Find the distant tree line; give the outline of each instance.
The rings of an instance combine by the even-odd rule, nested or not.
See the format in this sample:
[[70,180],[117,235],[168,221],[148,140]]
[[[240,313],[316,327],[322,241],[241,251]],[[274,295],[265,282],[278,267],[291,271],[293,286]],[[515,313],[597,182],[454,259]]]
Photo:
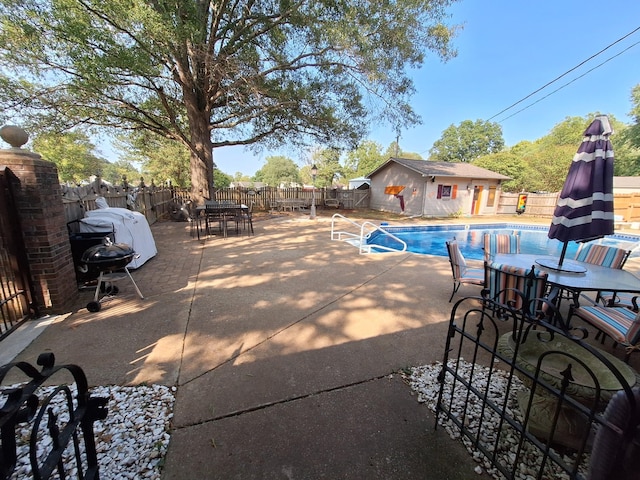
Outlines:
[[[500,124],[478,120],[466,120],[457,125],[449,126],[431,148],[427,160],[451,162],[467,162],[512,177],[502,185],[505,191],[559,191],[584,132],[596,113],[581,117],[569,117],[553,127],[547,135],[534,141],[522,141],[511,147],[505,147]],[[187,188],[191,186],[189,172],[190,154],[183,145],[142,131],[119,136],[117,146],[124,153],[118,162],[109,162],[96,153],[96,147],[85,133],[74,132],[58,134],[44,132],[36,135],[32,142],[34,150],[57,165],[61,182],[77,184],[98,173],[110,183],[121,183],[124,176],[134,185],[140,177],[158,184],[169,181],[176,186]],[[327,148],[314,150],[301,164],[289,157],[280,155],[267,157],[263,166],[251,176],[237,171],[234,176],[216,169],[214,173],[215,188],[228,187],[232,181],[259,181],[271,186],[312,183],[310,168],[313,163],[318,169],[315,185],[322,187],[347,184],[349,179],[368,175],[391,157],[422,159],[420,154],[401,150],[399,143],[393,142],[385,148],[375,141],[365,140],[349,151]],[[640,84],[632,89],[632,108],[630,112],[633,122],[628,126],[609,114],[614,131],[612,138],[615,154],[615,174],[622,176],[640,175]]]

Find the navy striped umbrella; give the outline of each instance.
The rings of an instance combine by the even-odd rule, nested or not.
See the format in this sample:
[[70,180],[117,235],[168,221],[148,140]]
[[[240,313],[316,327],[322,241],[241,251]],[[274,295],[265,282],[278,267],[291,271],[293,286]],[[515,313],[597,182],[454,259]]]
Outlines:
[[595,118],[584,133],[584,138],[575,155],[556,205],[548,237],[564,243],[558,266],[562,265],[568,241],[585,241],[602,237],[614,233],[613,175],[614,165],[614,153],[609,137],[613,132],[607,116],[601,115]]

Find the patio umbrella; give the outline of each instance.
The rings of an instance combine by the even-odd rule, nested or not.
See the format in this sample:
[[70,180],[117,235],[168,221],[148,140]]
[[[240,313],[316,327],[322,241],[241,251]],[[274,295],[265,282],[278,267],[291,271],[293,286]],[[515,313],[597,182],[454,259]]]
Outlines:
[[613,132],[607,116],[601,115],[595,118],[585,131],[584,138],[575,155],[556,205],[548,237],[564,242],[557,268],[562,268],[568,241],[586,241],[598,238],[614,233],[613,186],[614,152],[609,136]]

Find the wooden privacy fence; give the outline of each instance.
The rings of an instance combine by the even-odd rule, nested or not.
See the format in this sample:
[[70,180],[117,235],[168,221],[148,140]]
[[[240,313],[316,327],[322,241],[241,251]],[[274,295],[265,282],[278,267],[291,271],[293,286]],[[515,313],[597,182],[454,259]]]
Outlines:
[[640,222],[640,194],[614,194],[614,198],[615,214],[622,216],[622,221],[627,222]]
[[[532,193],[522,192],[527,194],[527,199],[526,208],[524,214],[535,216],[546,216],[551,217],[553,215],[559,192],[553,193]],[[497,214],[512,214],[516,213],[516,209],[519,193],[508,193],[502,192],[499,200]]]
[[144,214],[149,224],[153,224],[159,219],[163,217],[167,218],[174,207],[174,188],[163,186],[158,187],[154,185],[146,186],[142,183],[137,187],[133,187],[126,184],[121,186],[111,185],[106,185],[98,178],[92,184],[76,187],[61,186],[63,203],[65,212],[66,221],[70,222],[83,218],[86,212],[97,208],[95,199],[100,196],[104,197],[110,207],[119,207],[137,211]]
[[[255,210],[268,210],[274,205],[284,200],[295,200],[307,205],[311,204],[314,193],[312,188],[285,188],[268,187],[258,189],[236,188],[217,189],[214,200],[219,201],[227,201],[237,204],[253,204]],[[327,199],[337,199],[340,203],[340,208],[369,208],[369,190],[345,190],[321,188],[315,188],[315,205],[322,207]]]
[[[67,222],[83,218],[86,211],[96,209],[95,200],[98,196],[103,196],[111,207],[120,207],[138,211],[144,214],[151,225],[161,218],[169,218],[175,207],[190,200],[190,194],[188,190],[162,186],[146,186],[142,183],[138,187],[106,185],[98,179],[91,184],[79,187],[61,186]],[[231,202],[235,204],[253,204],[255,210],[269,210],[272,206],[283,200],[295,200],[310,205],[314,194],[312,188],[284,188],[267,187],[258,189],[236,188],[217,189],[214,200]],[[315,205],[323,207],[326,199],[337,200],[341,208],[348,209],[369,208],[370,190],[348,190],[315,188]],[[559,193],[533,193],[524,192],[528,196],[524,216],[552,217]],[[615,215],[625,222],[640,222],[640,194],[614,194]],[[519,193],[502,192],[498,200],[497,214],[516,214]]]
[[[552,217],[554,212],[559,192],[553,193],[529,193],[525,192],[527,195],[526,209],[523,215],[540,216]],[[614,194],[614,215],[622,217],[623,222],[640,222],[640,194]],[[519,193],[507,193],[503,192],[500,196],[497,214],[511,214],[516,213],[516,209]]]
[[[105,198],[110,207],[128,208],[144,214],[151,225],[161,218],[170,218],[175,208],[189,201],[191,196],[189,190],[162,186],[146,186],[142,183],[138,188],[127,185],[107,185],[98,178],[89,185],[75,187],[61,186],[66,219],[69,222],[83,218],[86,212],[97,208],[95,201],[100,196]],[[255,210],[269,210],[272,206],[284,200],[299,201],[306,205],[310,205],[314,196],[316,206],[323,207],[327,199],[338,200],[341,209],[369,208],[369,190],[344,190],[321,188],[316,188],[314,193],[312,188],[282,188],[268,187],[259,189],[233,188],[217,189],[214,200],[219,201],[227,201],[237,204],[253,205]]]

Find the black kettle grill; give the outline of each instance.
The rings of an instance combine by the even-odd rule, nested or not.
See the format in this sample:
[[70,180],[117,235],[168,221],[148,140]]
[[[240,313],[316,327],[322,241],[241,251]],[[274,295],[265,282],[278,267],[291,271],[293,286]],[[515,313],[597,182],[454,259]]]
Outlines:
[[130,246],[124,243],[112,243],[108,241],[102,244],[95,245],[87,249],[83,254],[81,260],[88,267],[88,273],[96,273],[120,270],[127,266],[135,257],[136,253]]
[[[93,301],[89,302],[86,308],[91,312],[98,312],[101,308],[101,301],[107,298],[110,298],[118,293],[118,287],[111,283],[125,278],[129,278],[140,298],[144,298],[128,270],[127,265],[135,258],[137,254],[128,244],[122,243],[112,243],[108,237],[105,237],[104,243],[92,246],[83,252],[81,260],[83,265],[86,265],[88,275],[96,274],[98,278]],[[100,292],[106,293],[101,299]]]

